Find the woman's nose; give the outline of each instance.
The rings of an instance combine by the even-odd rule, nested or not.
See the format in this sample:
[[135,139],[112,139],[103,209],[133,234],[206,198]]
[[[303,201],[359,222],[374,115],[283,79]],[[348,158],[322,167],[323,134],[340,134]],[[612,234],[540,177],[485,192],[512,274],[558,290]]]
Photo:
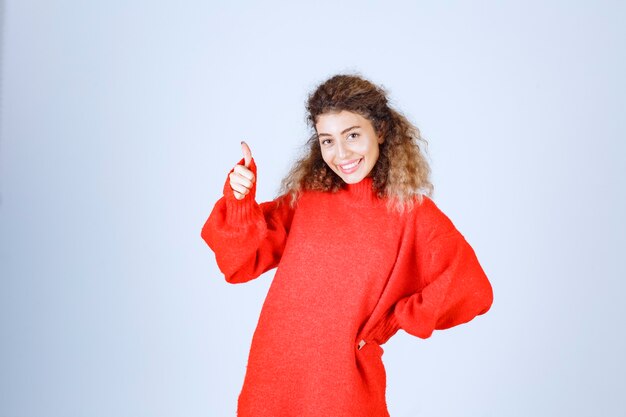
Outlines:
[[345,159],[349,153],[349,151],[344,143],[338,142],[337,150],[337,154],[340,159]]

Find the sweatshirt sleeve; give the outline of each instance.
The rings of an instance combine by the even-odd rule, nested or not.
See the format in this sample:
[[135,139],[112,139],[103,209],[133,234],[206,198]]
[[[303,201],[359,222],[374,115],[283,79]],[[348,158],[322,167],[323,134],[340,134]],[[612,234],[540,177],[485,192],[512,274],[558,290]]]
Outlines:
[[375,338],[382,344],[400,328],[408,333],[421,338],[429,338],[434,330],[446,329],[469,321],[478,315],[484,314],[490,309],[493,299],[492,287],[479,262],[473,249],[448,218],[430,201],[424,201],[428,213],[422,221],[426,222],[425,226],[416,225],[419,244],[414,247],[410,270],[413,276],[408,278],[415,284],[413,292],[399,299],[377,327]]
[[[218,266],[228,282],[235,283],[246,282],[277,266],[282,255],[286,242],[293,213],[293,209],[285,196],[269,202],[259,204],[255,201],[256,181],[250,193],[240,200],[235,199],[227,177],[224,187],[223,197],[217,202],[202,229],[201,236],[215,254]],[[250,168],[256,176],[256,166],[253,159]]]

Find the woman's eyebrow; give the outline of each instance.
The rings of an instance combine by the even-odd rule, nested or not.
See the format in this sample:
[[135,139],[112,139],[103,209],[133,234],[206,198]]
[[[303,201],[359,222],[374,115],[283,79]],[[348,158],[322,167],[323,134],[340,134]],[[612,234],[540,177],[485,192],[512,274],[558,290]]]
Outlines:
[[[353,129],[358,128],[360,128],[360,126],[356,125],[345,129],[341,132],[342,135]],[[332,138],[332,135],[327,133],[318,133],[318,137],[325,136],[331,136]]]

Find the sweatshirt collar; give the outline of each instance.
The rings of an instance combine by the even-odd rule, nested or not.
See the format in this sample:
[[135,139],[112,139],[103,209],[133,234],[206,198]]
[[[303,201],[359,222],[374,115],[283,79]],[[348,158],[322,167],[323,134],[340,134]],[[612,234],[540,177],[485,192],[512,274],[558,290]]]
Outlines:
[[344,189],[349,196],[355,200],[359,201],[368,202],[373,202],[379,200],[373,187],[373,180],[371,177],[367,177],[357,183],[353,184],[345,184]]

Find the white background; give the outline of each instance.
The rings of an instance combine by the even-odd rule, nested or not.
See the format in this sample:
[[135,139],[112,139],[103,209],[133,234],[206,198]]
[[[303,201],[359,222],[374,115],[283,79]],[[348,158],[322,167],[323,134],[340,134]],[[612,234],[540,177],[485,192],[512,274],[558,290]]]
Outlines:
[[228,285],[219,273],[212,253],[200,238],[200,230],[222,188],[227,171],[240,157],[239,140],[248,140],[259,167],[258,200],[270,200],[310,132],[304,122],[306,95],[320,82],[337,72],[356,71],[387,88],[395,105],[419,127],[429,142],[436,201],[473,246],[494,287],[495,299],[492,311],[470,323],[421,340],[400,332],[384,346],[391,416],[626,416],[625,304],[626,122],[626,6],[620,1],[432,1],[283,2],[8,0],[2,5],[0,186],[0,417],[78,416],[234,416],[250,341],[272,273],[244,285]]

